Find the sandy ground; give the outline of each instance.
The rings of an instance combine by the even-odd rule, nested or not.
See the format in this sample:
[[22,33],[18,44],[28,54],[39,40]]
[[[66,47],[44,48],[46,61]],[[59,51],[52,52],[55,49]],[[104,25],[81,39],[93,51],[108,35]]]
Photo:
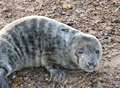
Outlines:
[[10,78],[11,80],[11,84],[12,88],[120,88],[120,0],[0,0],[0,28],[3,28],[6,24],[11,22],[16,19],[26,16],[31,15],[39,15],[46,16],[52,18],[69,25],[83,32],[95,35],[101,42],[103,46],[103,56],[100,67],[99,71],[95,73],[86,73],[81,71],[79,72],[69,72],[68,71],[66,80],[61,82],[51,81],[46,71],[42,68],[35,68],[25,69],[19,72],[14,73]]

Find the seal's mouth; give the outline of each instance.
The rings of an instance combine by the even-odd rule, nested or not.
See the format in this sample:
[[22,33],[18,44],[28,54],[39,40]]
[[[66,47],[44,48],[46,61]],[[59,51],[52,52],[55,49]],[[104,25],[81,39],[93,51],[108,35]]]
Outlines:
[[83,69],[87,72],[93,72],[97,70],[97,67],[93,66],[91,66],[85,65],[87,66]]

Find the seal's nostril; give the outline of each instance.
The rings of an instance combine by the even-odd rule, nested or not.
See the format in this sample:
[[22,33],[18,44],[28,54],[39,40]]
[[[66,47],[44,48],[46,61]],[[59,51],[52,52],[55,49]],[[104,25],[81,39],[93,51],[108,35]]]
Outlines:
[[89,67],[90,66],[94,66],[95,68],[97,64],[93,62],[88,62]]
[[91,62],[88,62],[88,65],[93,65],[95,63]]

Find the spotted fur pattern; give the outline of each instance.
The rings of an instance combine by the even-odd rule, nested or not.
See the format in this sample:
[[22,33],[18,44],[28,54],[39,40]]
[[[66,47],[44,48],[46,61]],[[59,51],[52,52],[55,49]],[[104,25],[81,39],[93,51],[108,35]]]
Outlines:
[[40,16],[28,16],[30,17],[25,17],[17,20],[9,24],[0,31],[0,66],[1,68],[5,68],[8,72],[7,76],[8,75],[13,72],[20,69],[25,67],[36,66],[45,66],[46,68],[49,67],[54,64],[59,64],[68,67],[75,67],[76,65],[69,60],[67,60],[71,58],[69,55],[69,50],[68,48],[71,41],[74,35],[77,34],[78,31],[66,25],[49,18]]

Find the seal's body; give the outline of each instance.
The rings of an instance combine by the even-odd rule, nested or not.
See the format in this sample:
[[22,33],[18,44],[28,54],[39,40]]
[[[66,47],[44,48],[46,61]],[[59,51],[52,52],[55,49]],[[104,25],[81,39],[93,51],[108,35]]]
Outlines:
[[89,72],[95,71],[97,66],[98,68],[98,64],[101,57],[102,51],[100,42],[95,37],[91,35],[85,34],[73,28],[49,18],[41,16],[29,16],[17,20],[9,24],[0,31],[0,79],[4,81],[0,81],[0,88],[6,88],[10,87],[5,85],[7,85],[7,80],[5,80],[5,77],[13,72],[21,69],[27,67],[40,66],[44,66],[50,73],[55,75],[57,74],[58,76],[63,73],[55,67],[57,66],[55,65],[59,65],[65,68],[72,69],[82,69]]

